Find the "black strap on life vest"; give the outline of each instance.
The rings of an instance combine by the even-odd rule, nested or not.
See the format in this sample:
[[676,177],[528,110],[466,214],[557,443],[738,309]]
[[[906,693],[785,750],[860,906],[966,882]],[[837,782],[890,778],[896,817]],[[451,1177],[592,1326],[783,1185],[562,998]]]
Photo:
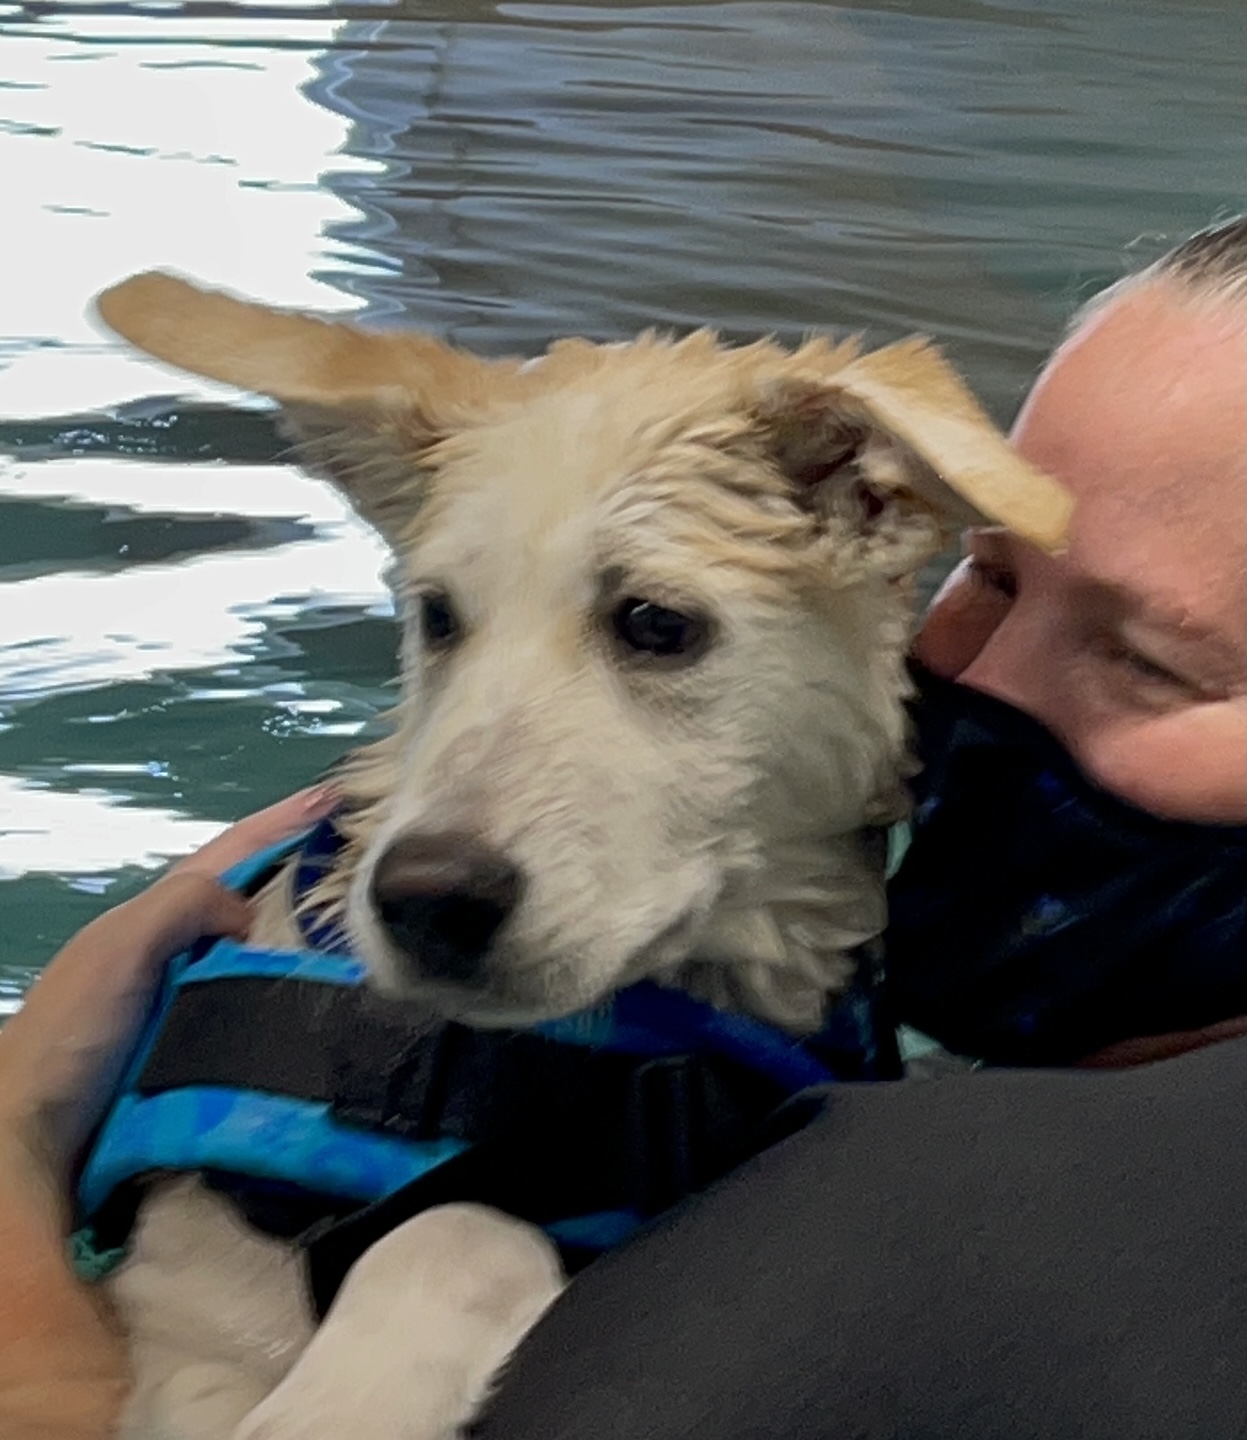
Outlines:
[[[344,1124],[421,1141],[453,1136],[471,1147],[381,1202],[367,1206],[237,1176],[209,1175],[208,1181],[230,1194],[257,1228],[306,1243],[314,1297],[323,1315],[355,1258],[390,1229],[433,1205],[466,1200],[491,1205],[538,1225],[620,1210],[648,1219],[715,1180],[811,1115],[811,1105],[760,1070],[715,1052],[650,1057],[554,1040],[529,1031],[471,1029],[362,986],[345,986],[297,978],[233,976],[180,987],[135,1087],[143,1096],[192,1085],[248,1089],[326,1104]],[[807,1047],[837,1079],[891,1079],[901,1073],[893,1031],[881,1011],[878,950],[862,947],[856,980]],[[136,1201],[134,1195],[116,1195],[117,1239],[127,1233]],[[563,1260],[572,1271],[599,1251],[564,1243]]]
[[[769,1131],[768,1122],[775,1113],[796,1114],[793,1103],[756,1090],[744,1104],[738,1095],[729,1107],[706,1092],[723,1077],[702,1057],[680,1057],[634,1065],[632,1084],[618,1092],[607,1110],[571,1103],[554,1116],[518,1110],[516,1126],[468,1149],[392,1195],[345,1218],[331,1220],[305,1236],[311,1291],[318,1313],[323,1317],[356,1258],[403,1222],[437,1205],[467,1201],[487,1205],[541,1227],[572,1217],[624,1210],[647,1220],[719,1178],[784,1133]],[[573,1273],[598,1256],[603,1246],[563,1239],[558,1245],[565,1268]]]
[[[826,1085],[790,1094],[766,1075],[713,1053],[647,1059],[543,1041],[534,1050],[514,1049],[521,1065],[508,1079],[514,1103],[498,1114],[502,1123],[477,1131],[474,1146],[382,1200],[347,1216],[330,1217],[304,1235],[312,1297],[323,1318],[355,1259],[402,1223],[437,1205],[468,1201],[488,1205],[542,1227],[569,1217],[623,1209],[649,1219],[727,1174],[731,1169],[809,1124],[827,1102]],[[838,1080],[892,1080],[902,1073],[894,1032],[882,1011],[878,946],[862,947],[857,977],[835,1007],[826,1028],[807,1045]],[[565,1268],[572,1274],[598,1256],[602,1247],[562,1239],[558,1245]]]
[[778,1082],[744,1064],[715,1055],[640,1056],[554,1040],[528,1031],[478,1030],[440,1020],[418,1006],[380,996],[365,987],[341,987],[290,978],[230,977],[182,987],[135,1087],[143,1095],[189,1086],[243,1088],[330,1104],[333,1115],[345,1124],[422,1141],[449,1136],[472,1144],[493,1143],[522,1132],[534,1147],[545,1130],[561,1138],[576,1133],[584,1177],[558,1211],[564,1215],[612,1205],[654,1214],[733,1158],[742,1127],[758,1122],[786,1097]]
[[[716,1054],[642,1056],[558,1041],[528,1031],[478,1030],[439,1020],[418,1006],[381,996],[365,987],[344,987],[291,978],[231,977],[182,986],[136,1085],[142,1095],[191,1085],[245,1088],[327,1103],[343,1123],[420,1140],[451,1136],[472,1147],[387,1200],[344,1219],[342,1201],[326,1203],[323,1212],[333,1224],[314,1226],[309,1245],[315,1295],[326,1306],[357,1254],[399,1222],[435,1204],[467,1200],[490,1204],[537,1224],[613,1210],[651,1217],[725,1173],[758,1149],[762,1125],[789,1096],[777,1081],[747,1065]],[[216,1177],[259,1228],[289,1236],[309,1218],[306,1196],[290,1211],[272,1187]],[[573,1268],[580,1258],[570,1246],[564,1257]]]

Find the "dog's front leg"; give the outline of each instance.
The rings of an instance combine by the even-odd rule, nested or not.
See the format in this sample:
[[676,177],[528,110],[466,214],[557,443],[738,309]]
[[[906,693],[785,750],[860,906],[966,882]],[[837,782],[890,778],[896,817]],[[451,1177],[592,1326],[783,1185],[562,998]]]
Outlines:
[[358,1436],[373,1440],[455,1440],[486,1398],[493,1378],[523,1335],[558,1294],[564,1281],[555,1251],[539,1230],[498,1212],[470,1204],[434,1208],[408,1221],[369,1249],[354,1265],[320,1329],[284,1381],[244,1420],[232,1440],[337,1440]]

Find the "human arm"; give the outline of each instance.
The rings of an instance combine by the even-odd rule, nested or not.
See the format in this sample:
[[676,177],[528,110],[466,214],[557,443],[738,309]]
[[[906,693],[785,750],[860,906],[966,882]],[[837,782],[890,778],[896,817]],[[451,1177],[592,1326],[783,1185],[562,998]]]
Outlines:
[[141,1025],[165,962],[202,934],[244,933],[250,916],[247,903],[218,885],[215,877],[249,854],[302,829],[332,808],[333,793],[320,789],[297,795],[236,824],[136,897],[95,920],[65,945],[36,984],[22,1010],[0,1030],[0,1434],[7,1440],[102,1440],[111,1434],[129,1381],[122,1343],[98,1294],[75,1279],[66,1254],[71,1171],[79,1149],[98,1119]]
[[1171,1061],[1119,1073],[989,1071],[932,1082],[843,1087],[832,1092],[826,1116],[580,1276],[521,1347],[476,1440],[836,1440],[865,1434],[884,1440],[1128,1440],[1238,1440],[1247,1404],[1247,1246],[1241,1202],[1247,1171],[1240,1130],[1247,1091],[1247,1042],[1240,1039]]
[[1171,1058],[1227,1040],[1247,1036],[1247,1016],[1240,1016],[1200,1028],[1126,1039],[1096,1051],[1079,1061],[1080,1068],[1126,1068]]

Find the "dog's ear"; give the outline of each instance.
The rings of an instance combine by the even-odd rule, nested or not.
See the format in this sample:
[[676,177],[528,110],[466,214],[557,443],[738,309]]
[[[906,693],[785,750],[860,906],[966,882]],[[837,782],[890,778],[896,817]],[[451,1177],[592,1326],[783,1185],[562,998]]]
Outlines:
[[[771,454],[790,483],[797,503],[818,516],[837,516],[870,541],[872,554],[898,572],[911,567],[942,529],[973,523],[996,523],[1050,551],[1062,547],[1073,500],[1061,486],[1020,458],[955,373],[929,342],[916,337],[860,357],[814,345],[794,356],[794,370],[771,381],[764,389],[760,414]],[[803,354],[830,362],[822,375],[802,364]]]
[[169,274],[151,272],[123,281],[97,297],[98,314],[112,330],[157,359],[209,379],[269,396],[282,404],[286,425],[307,467],[335,481],[361,513],[384,533],[398,526],[418,502],[424,456],[444,437],[471,422],[519,370],[515,361],[485,362],[431,337],[405,332],[371,332],[350,324],[278,310],[205,289]]

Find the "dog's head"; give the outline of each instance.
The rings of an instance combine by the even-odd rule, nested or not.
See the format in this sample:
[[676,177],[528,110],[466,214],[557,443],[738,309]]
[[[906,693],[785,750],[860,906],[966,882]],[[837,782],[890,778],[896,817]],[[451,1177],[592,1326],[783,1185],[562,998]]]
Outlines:
[[575,1010],[644,975],[674,975],[688,962],[734,977],[752,1007],[790,1024],[816,1022],[822,994],[845,977],[844,950],[882,928],[881,888],[855,858],[853,832],[884,813],[898,785],[911,580],[951,524],[984,516],[1051,546],[1064,532],[1065,495],[1015,456],[938,355],[920,340],[859,356],[855,343],[725,348],[706,332],[677,341],[648,334],[628,345],[558,344],[537,361],[484,361],[417,334],[376,333],[241,302],[164,275],[145,275],[118,286],[99,301],[104,321],[146,351],[191,372],[272,396],[282,404],[306,467],[337,485],[394,550],[393,586],[403,620],[401,700],[395,734],[354,771],[362,811],[345,910],[351,935],[378,978],[479,1022],[518,1021]]

